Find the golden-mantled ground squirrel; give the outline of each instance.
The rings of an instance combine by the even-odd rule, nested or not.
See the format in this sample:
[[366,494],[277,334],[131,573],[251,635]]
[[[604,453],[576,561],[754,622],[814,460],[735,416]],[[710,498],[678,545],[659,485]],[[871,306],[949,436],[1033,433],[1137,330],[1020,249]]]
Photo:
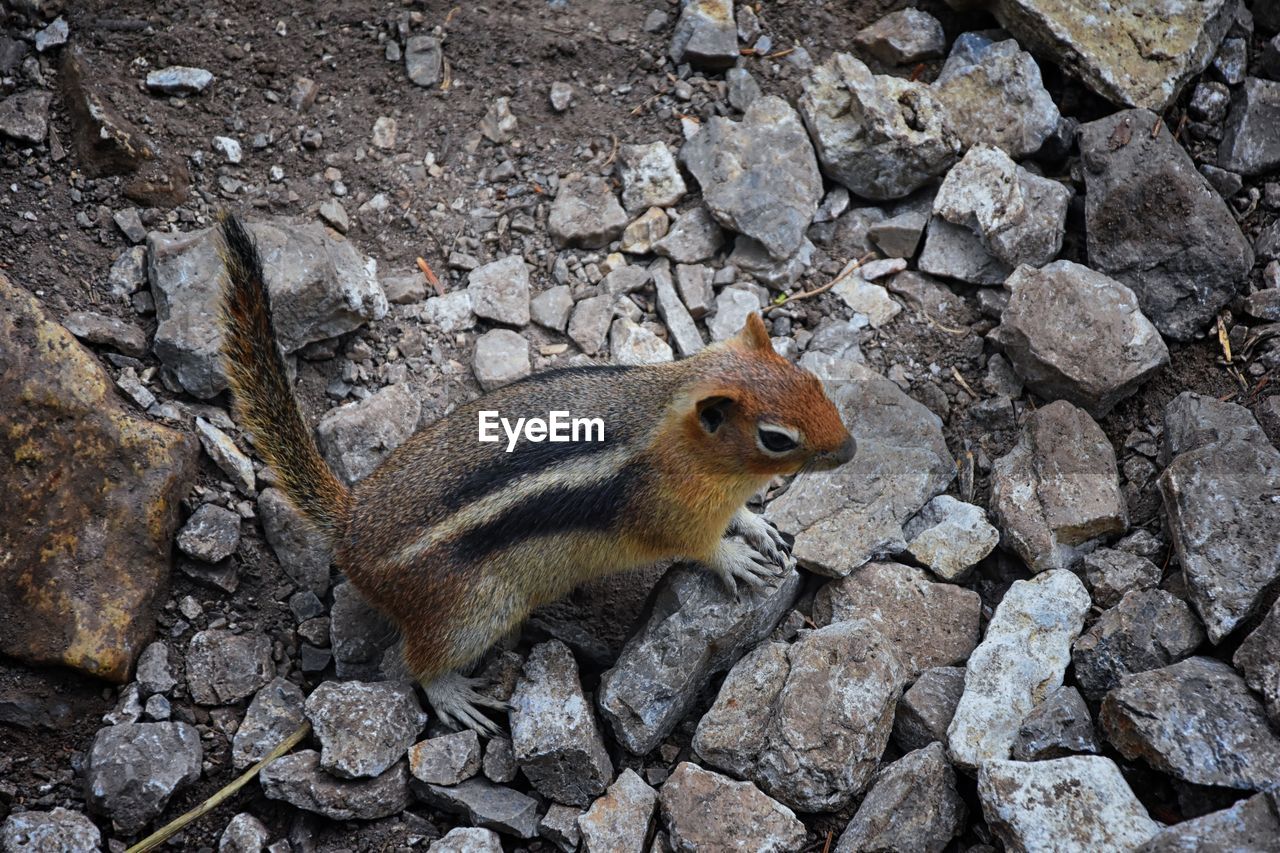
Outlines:
[[[738,581],[761,587],[780,572],[786,545],[779,533],[744,505],[776,475],[838,466],[853,457],[855,444],[817,378],[775,354],[760,316],[752,315],[739,335],[680,362],[643,367],[597,366],[560,369],[534,375],[470,402],[418,432],[350,490],[326,467],[295,400],[275,335],[260,260],[252,238],[236,218],[221,222],[229,280],[224,303],[225,359],[241,422],[278,475],[284,493],[333,543],[336,564],[369,602],[392,618],[401,632],[405,662],[441,718],[490,734],[495,727],[475,706],[499,707],[460,672],[540,605],[556,600],[584,581],[673,557],[702,562],[733,589]],[[495,411],[505,419],[545,417],[551,409],[604,420],[603,441],[521,443],[509,453],[504,442],[479,442],[479,412]]]

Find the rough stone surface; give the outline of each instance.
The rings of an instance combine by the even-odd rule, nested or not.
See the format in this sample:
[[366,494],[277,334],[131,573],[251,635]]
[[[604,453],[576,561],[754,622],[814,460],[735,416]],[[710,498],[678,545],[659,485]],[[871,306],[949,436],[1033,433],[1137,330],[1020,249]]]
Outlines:
[[275,675],[270,639],[266,635],[257,633],[235,634],[225,629],[211,629],[197,633],[191,640],[186,659],[187,686],[193,701],[205,705],[226,705],[250,696],[269,682]]
[[393,384],[378,390],[365,399],[329,410],[322,417],[316,430],[321,452],[329,465],[340,478],[352,484],[366,477],[383,459],[412,435],[416,428],[421,412],[421,401],[406,384]]
[[353,678],[373,681],[379,678],[381,661],[385,650],[395,636],[395,630],[391,623],[366,601],[348,581],[336,586],[333,591],[334,602],[330,612],[330,630],[332,651],[337,677],[342,678]]
[[1280,601],[1271,609],[1255,630],[1240,644],[1231,661],[1243,675],[1248,685],[1263,697],[1268,715],[1274,725],[1280,730]]
[[506,329],[493,329],[480,336],[476,341],[473,359],[473,371],[483,390],[491,391],[530,375],[532,371],[528,341],[516,332]]
[[280,490],[269,488],[262,491],[258,499],[258,509],[266,539],[286,573],[300,586],[322,596],[329,588],[330,547],[324,535],[312,526],[301,513],[296,510]]
[[566,285],[553,287],[539,294],[530,301],[530,314],[533,321],[549,329],[563,333],[566,331],[573,306],[572,289]]
[[577,821],[584,853],[643,853],[653,822],[658,793],[630,768],[624,770],[603,796],[599,797]]
[[1128,592],[1115,606],[1105,612],[1073,646],[1072,656],[1076,679],[1085,695],[1092,699],[1101,699],[1106,692],[1122,683],[1125,676],[1166,666],[1189,656],[1204,640],[1204,632],[1189,605],[1164,590],[1148,589]]
[[651,331],[628,318],[624,317],[615,319],[610,329],[610,351],[616,363],[624,365],[645,365],[658,364],[673,361],[673,353],[670,345]]
[[456,827],[441,838],[431,843],[427,849],[428,853],[502,853],[503,849],[499,836],[491,830],[477,827]]
[[1207,327],[1219,311],[1238,294],[1253,263],[1253,254],[1225,201],[1195,168],[1192,159],[1162,124],[1153,139],[1151,129],[1157,126],[1158,116],[1145,110],[1129,110],[1083,125],[1080,145],[1085,176],[1087,248],[1091,266],[1132,289],[1145,316],[1167,337],[1187,341]]
[[677,203],[685,194],[686,187],[674,158],[665,143],[656,141],[651,143],[620,146],[617,159],[619,176],[622,182],[621,201],[627,212],[633,216],[650,207],[669,207]]
[[25,811],[10,815],[0,827],[0,849],[7,853],[44,853],[49,850],[61,853],[96,853],[100,850],[101,833],[89,818],[79,813],[60,807],[47,811]]
[[433,324],[447,334],[468,330],[475,326],[476,318],[472,310],[471,295],[468,290],[459,290],[448,293],[443,296],[427,299],[424,306],[423,319]]
[[606,294],[586,298],[576,304],[570,319],[567,334],[586,355],[595,355],[603,346],[611,326],[617,297]]
[[734,337],[743,327],[748,316],[760,310],[760,302],[755,294],[743,288],[734,286],[724,288],[717,296],[715,302],[715,313],[707,322],[708,330],[713,341],[723,341]]
[[182,66],[170,66],[165,68],[150,71],[146,78],[147,89],[158,94],[185,96],[200,94],[215,80],[213,74],[206,69]]
[[193,437],[149,421],[125,409],[111,380],[92,354],[45,314],[38,300],[0,276],[0,431],[0,482],[9,523],[0,527],[0,585],[0,652],[35,665],[62,665],[118,683],[126,680],[134,659],[154,636],[154,601],[169,575],[171,546],[182,498],[194,476],[198,445]]
[[202,504],[188,520],[178,534],[176,544],[184,554],[208,563],[217,563],[234,553],[240,541],[240,519],[237,514],[215,504]]
[[7,137],[18,142],[36,145],[42,144],[48,134],[49,120],[49,109],[52,98],[51,93],[37,90],[32,90],[13,95],[0,101],[0,137]]
[[649,270],[655,286],[657,312],[667,327],[672,344],[681,357],[689,357],[702,350],[705,345],[703,338],[688,307],[678,294],[671,275],[669,262],[665,259],[659,259],[650,266]]
[[722,226],[758,241],[773,259],[784,260],[798,252],[822,195],[822,183],[817,163],[800,118],[785,100],[771,95],[756,100],[738,123],[718,115],[682,147],[679,158],[700,185],[706,206]]
[[405,761],[398,762],[379,776],[369,779],[345,780],[331,776],[320,768],[320,752],[313,750],[301,750],[276,760],[262,770],[259,779],[264,795],[270,799],[283,801],[297,808],[325,816],[333,820],[373,820],[397,814],[410,804],[409,775]]
[[958,581],[965,578],[972,567],[991,553],[999,542],[999,533],[988,521],[985,511],[981,507],[962,502],[948,495],[938,495],[922,508],[920,512],[910,520],[904,529],[908,552],[943,580]]
[[509,788],[498,786],[479,778],[472,778],[456,786],[442,786],[423,783],[414,780],[410,783],[415,796],[427,804],[464,817],[472,824],[523,839],[537,837],[539,804],[536,799]]
[[655,253],[679,264],[695,264],[712,257],[725,241],[724,232],[706,207],[699,205],[686,212],[675,221],[666,236],[654,242],[652,248]]
[[1095,605],[1104,608],[1114,607],[1129,591],[1150,589],[1158,585],[1161,579],[1161,569],[1144,556],[1117,549],[1100,548],[1083,558],[1082,566]]
[[983,641],[971,655],[966,669],[965,688],[948,729],[949,752],[954,763],[970,769],[990,760],[1007,758],[1024,717],[1060,684],[1070,660],[1070,644],[1080,632],[1091,601],[1083,585],[1070,571],[1050,570],[1029,581],[1015,581],[995,610]]
[[110,347],[126,355],[137,357],[143,357],[147,350],[146,335],[139,326],[94,312],[77,311],[69,314],[64,318],[63,325],[76,337],[87,342]]
[[471,296],[471,308],[477,317],[515,326],[524,326],[530,322],[530,296],[528,268],[520,256],[512,255],[484,265],[470,272],[467,289]]
[[298,686],[283,678],[277,677],[264,686],[255,695],[234,735],[232,743],[232,761],[237,770],[242,770],[262,759],[305,721],[303,693]]
[[750,779],[781,802],[803,812],[839,810],[866,789],[890,737],[895,705],[906,675],[892,644],[867,622],[845,620],[812,631],[790,646],[774,642],[760,647],[737,663],[727,676],[714,705],[700,721],[693,742],[694,750],[708,763],[736,776]]
[[1061,757],[1078,753],[1094,754],[1100,751],[1091,715],[1079,691],[1069,686],[1061,686],[1052,690],[1022,721],[1011,749],[1012,758],[1019,761],[1036,761]]
[[868,281],[856,271],[840,280],[832,290],[853,311],[866,316],[871,326],[877,328],[884,326],[902,311],[902,306],[889,295],[885,287]]
[[141,692],[147,696],[159,693],[168,693],[177,683],[172,673],[168,647],[163,641],[156,641],[147,646],[139,657],[135,673],[135,679]]
[[1263,853],[1272,853],[1280,848],[1280,795],[1272,791],[1241,800],[1229,808],[1166,827],[1137,849],[1137,853],[1201,853],[1205,851],[1259,851]]
[[411,686],[392,682],[365,683],[356,681],[340,682],[329,681],[319,685],[306,700],[305,712],[322,747],[320,766],[329,773],[344,779],[359,779],[379,776],[400,760],[419,735],[427,719]]
[[1262,704],[1231,666],[1211,658],[1193,657],[1167,667],[1129,676],[1103,700],[1100,720],[1107,739],[1128,759],[1140,758],[1152,766],[1188,783],[1258,791],[1280,780],[1280,737],[1267,723]]
[[596,176],[572,176],[561,181],[555,200],[552,204],[547,224],[551,237],[558,247],[601,248],[620,237],[628,222],[625,212],[619,203],[607,181]]
[[261,853],[271,839],[268,829],[258,818],[247,812],[242,812],[233,817],[220,837],[218,853]]
[[1161,825],[1151,819],[1112,760],[1096,756],[1072,756],[1047,761],[1027,762],[997,760],[984,763],[978,773],[978,794],[988,824],[1009,850],[1028,851],[1072,850],[1117,853],[1132,850],[1155,835]]
[[974,284],[989,285],[1003,284],[1013,270],[989,252],[983,245],[979,237],[969,228],[953,224],[940,217],[934,217],[929,220],[926,232],[925,245],[918,260],[918,266],[921,271],[934,275],[943,276]]
[[95,737],[85,762],[84,783],[85,800],[91,812],[109,818],[123,835],[133,835],[162,813],[175,792],[199,780],[203,755],[199,734],[194,727],[183,723],[134,723],[109,726],[100,730]]
[[733,0],[692,0],[684,6],[674,29],[668,53],[676,64],[686,62],[696,67],[716,69],[731,66],[738,60],[738,42]]
[[1218,166],[1247,176],[1260,175],[1276,170],[1280,165],[1280,132],[1276,131],[1280,123],[1280,81],[1266,80],[1251,77],[1246,80],[1233,96],[1229,115],[1218,151]]
[[965,671],[964,667],[938,667],[924,671],[902,695],[896,708],[892,736],[904,750],[918,750],[935,741],[947,742],[947,730],[964,689]]
[[834,848],[837,853],[859,853],[871,850],[920,851],[924,853],[941,853],[951,840],[964,832],[967,809],[956,787],[956,777],[941,744],[936,743],[912,752],[879,770],[867,794]]
[[481,756],[479,738],[474,731],[466,730],[428,739],[413,745],[408,751],[410,772],[417,779],[426,783],[442,785],[456,785],[476,775],[481,769]]
[[1133,291],[1115,280],[1070,261],[1056,261],[1039,270],[1020,266],[1004,284],[1012,295],[992,338],[1005,352],[1020,377],[1033,392],[1047,399],[1065,399],[1089,412],[1095,418],[1104,417],[1121,400],[1133,394],[1169,361],[1169,351],[1156,328],[1142,313]]
[[443,53],[440,40],[431,36],[419,35],[408,38],[405,43],[404,58],[407,76],[416,85],[428,88],[438,85],[443,77]]
[[204,450],[242,494],[252,495],[256,485],[256,478],[252,461],[236,445],[228,435],[202,418],[196,417],[195,422],[195,429]]
[[800,848],[807,837],[804,826],[790,809],[764,794],[752,783],[735,781],[687,762],[682,762],[663,786],[660,793],[661,814],[672,849],[678,853],[706,853],[723,850],[757,851],[761,853],[786,853]]
[[859,31],[853,38],[853,44],[882,62],[894,65],[903,65],[940,57],[945,49],[946,37],[941,23],[928,13],[912,8],[907,8],[884,16],[875,23]]

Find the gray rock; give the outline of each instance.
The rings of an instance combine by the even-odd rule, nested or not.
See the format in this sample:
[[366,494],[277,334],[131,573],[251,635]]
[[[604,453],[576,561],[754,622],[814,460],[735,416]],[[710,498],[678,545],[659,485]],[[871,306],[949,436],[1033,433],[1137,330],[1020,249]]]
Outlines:
[[804,812],[840,810],[867,788],[889,739],[897,699],[907,675],[895,654],[894,646],[868,622],[846,620],[807,633],[791,646],[774,642],[759,647],[737,663],[726,678],[715,703],[699,723],[692,743],[696,752],[708,764],[756,783],[762,790],[787,805]]
[[1223,40],[1210,66],[1211,70],[1224,82],[1232,86],[1237,86],[1245,81],[1248,63],[1248,42],[1245,37],[1234,36]]
[[163,641],[156,641],[147,646],[138,658],[135,673],[135,679],[141,692],[147,696],[168,693],[178,683],[173,675],[170,663],[168,646]]
[[784,260],[798,252],[822,195],[822,181],[808,136],[796,112],[783,99],[768,95],[754,101],[739,123],[716,115],[680,150],[680,159],[700,185],[705,203],[720,225],[758,241],[774,260]]
[[1198,168],[1201,173],[1224,199],[1230,199],[1240,192],[1243,187],[1243,179],[1239,174],[1207,164],[1200,164]]
[[259,495],[257,506],[266,539],[286,573],[296,584],[322,596],[329,588],[330,547],[324,535],[313,526],[289,502],[282,492],[274,488],[266,488]]
[[1104,608],[1113,607],[1130,591],[1151,589],[1159,584],[1161,579],[1161,569],[1145,557],[1117,549],[1100,548],[1083,558],[1082,567],[1095,605]]
[[0,137],[7,137],[14,140],[35,145],[43,143],[48,133],[48,114],[52,97],[51,93],[38,90],[33,90],[10,96],[0,102]]
[[1259,175],[1274,171],[1280,163],[1280,82],[1248,77],[1232,98],[1230,113],[1218,152],[1218,165],[1247,176]]
[[926,851],[930,853],[940,853],[952,839],[963,833],[966,824],[967,808],[956,787],[956,777],[941,744],[935,743],[904,756],[878,772],[854,816],[840,837],[835,848],[836,853],[855,853],[872,850]]
[[195,418],[195,430],[206,453],[215,463],[242,494],[252,495],[256,485],[256,478],[252,462],[236,445],[228,435],[202,418]]
[[113,220],[129,242],[133,244],[138,244],[144,241],[147,233],[137,209],[133,207],[128,207],[115,212],[112,216]]
[[473,373],[484,391],[491,391],[530,375],[532,371],[527,340],[517,333],[506,329],[493,329],[477,338],[473,358]]
[[[345,235],[350,229],[350,219],[345,209],[340,202],[335,199],[328,199],[321,203],[318,209],[318,214],[325,223],[340,233]],[[391,294],[387,293],[388,301],[401,302],[401,300],[392,299]]]
[[627,216],[606,180],[598,177],[578,175],[563,179],[551,208],[547,225],[550,234],[557,247],[603,248],[620,236],[628,223]]
[[873,76],[865,64],[846,54],[836,53],[825,63],[815,68],[804,81],[799,108],[812,137],[825,174],[866,199],[881,200],[904,197],[946,171],[956,160],[960,151],[960,141],[946,125],[944,109],[926,85],[888,76]]
[[601,292],[616,296],[620,296],[639,291],[648,283],[650,277],[647,269],[638,265],[624,265],[610,271],[602,280],[599,285]]
[[942,56],[946,46],[946,37],[941,23],[928,13],[912,8],[908,8],[885,15],[875,23],[859,31],[853,38],[853,44],[870,55],[884,63],[892,65],[904,65]]
[[172,713],[172,706],[168,699],[162,695],[157,694],[150,697],[147,701],[144,707],[144,715],[151,720],[161,722],[169,720]]
[[35,35],[34,41],[37,52],[42,53],[65,44],[68,40],[69,34],[69,26],[65,18],[59,15],[55,20],[38,31]]
[[1280,848],[1280,794],[1269,792],[1241,800],[1229,808],[1166,827],[1137,849],[1134,853],[1202,853],[1206,851],[1262,851],[1271,853]]
[[116,725],[137,723],[141,719],[143,711],[141,703],[141,694],[136,684],[132,684],[125,687],[121,692],[113,710],[102,717],[102,721],[112,726]]
[[625,253],[641,255],[650,253],[654,244],[667,235],[671,220],[662,208],[652,207],[631,222],[624,231],[621,240],[620,250]]
[[653,252],[678,264],[695,264],[709,259],[718,251],[725,241],[724,233],[709,210],[700,204],[680,216],[671,227],[667,235],[652,244]]
[[981,32],[970,32],[959,37],[932,87],[935,96],[944,106],[947,124],[967,148],[982,143],[998,146],[1014,158],[1021,159],[1037,152],[1058,128],[1060,113],[1043,84],[1039,67],[1029,53],[1021,50],[1017,41],[1010,39],[998,41]]
[[306,699],[305,712],[322,747],[320,766],[330,774],[345,779],[373,778],[380,775],[402,759],[425,725],[427,719],[411,686],[402,683],[349,681],[345,682],[323,682]]
[[208,563],[216,563],[234,553],[240,541],[240,518],[237,514],[215,504],[202,504],[190,518],[179,532],[177,539],[178,548],[185,554]]
[[135,246],[123,251],[113,264],[107,278],[112,297],[125,298],[143,288],[146,283],[146,248],[142,246]]
[[794,255],[782,260],[775,259],[761,243],[746,236],[737,236],[733,251],[727,261],[734,270],[744,272],[761,285],[778,290],[787,290],[804,274],[811,264],[815,247],[806,237]]
[[867,230],[867,236],[886,257],[910,259],[914,257],[930,218],[930,211],[909,210],[883,220],[870,226]]
[[666,574],[654,593],[650,612],[625,646],[615,665],[602,675],[597,697],[600,711],[619,744],[638,756],[653,750],[684,717],[713,676],[730,668],[746,651],[768,635],[794,603],[800,584],[800,575],[792,570],[775,588],[765,593],[732,597],[716,577],[700,567],[677,565]]
[[[223,156],[227,163],[234,165],[240,163],[243,158],[243,151],[239,142],[234,138],[223,136],[214,136],[211,145],[212,149]],[[132,242],[140,242],[139,239]]]
[[694,319],[702,319],[713,310],[716,296],[713,287],[713,273],[709,267],[699,264],[677,264],[675,271],[675,278],[681,299]]
[[268,829],[258,818],[247,812],[242,812],[232,818],[220,837],[218,853],[261,853],[271,839]]
[[407,76],[416,85],[429,88],[438,85],[443,77],[443,52],[440,40],[431,36],[419,35],[408,38],[405,43],[404,59]]
[[0,827],[0,849],[7,853],[44,853],[48,851],[59,851],[63,853],[97,853],[101,848],[101,832],[85,815],[60,807],[56,807],[50,811],[27,811],[11,814]]
[[911,687],[904,692],[896,708],[892,736],[904,750],[918,750],[935,741],[946,743],[947,730],[964,689],[965,669],[961,667],[937,667],[923,672]]
[[454,786],[431,785],[414,780],[410,782],[414,795],[427,804],[451,813],[461,815],[472,824],[519,838],[528,839],[536,837],[538,830],[538,801],[513,789],[497,786],[481,778],[473,778]]
[[1060,686],[1051,691],[1022,721],[1011,749],[1011,758],[1020,761],[1036,761],[1057,758],[1078,753],[1097,754],[1100,750],[1089,710],[1079,692],[1074,687]]
[[253,694],[269,682],[275,675],[271,641],[266,635],[257,633],[235,634],[223,629],[209,629],[193,635],[186,657],[187,686],[192,700],[201,705],[225,705],[237,702]]
[[242,770],[264,758],[287,737],[305,722],[304,699],[301,688],[289,681],[278,676],[260,689],[250,703],[243,719],[233,736],[232,745],[232,759],[236,770]]
[[578,819],[583,815],[580,809],[552,802],[539,823],[539,832],[542,837],[552,841],[563,853],[575,853],[580,848],[581,834],[578,827]]
[[518,123],[516,116],[510,111],[510,99],[506,97],[499,97],[494,100],[480,121],[480,130],[484,137],[496,144],[505,144],[514,138]]
[[[671,275],[669,262],[665,259],[659,259],[648,268],[655,285],[657,311],[667,328],[671,342],[682,357],[689,357],[702,350],[705,345],[701,334],[689,310],[677,294]],[[710,283],[705,286],[710,290]]]
[[1280,602],[1273,605],[1267,615],[1239,646],[1231,661],[1243,675],[1248,685],[1263,697],[1268,715],[1274,725],[1280,728]]
[[384,387],[363,400],[331,409],[322,416],[316,430],[321,452],[329,465],[339,477],[350,485],[367,476],[395,449],[405,442],[415,431],[421,412],[421,402],[406,384],[395,384]]
[[1127,528],[1127,512],[1113,450],[1102,430],[1085,412],[1061,399],[1043,407],[1026,419],[1018,444],[993,465],[991,507],[1005,544],[1027,563],[1032,572],[1073,567],[1100,537],[1123,533]]
[[206,90],[214,79],[214,75],[206,69],[181,66],[170,66],[163,69],[158,69],[148,72],[146,79],[146,88],[152,92],[160,94],[184,96],[199,94]]
[[514,779],[517,771],[517,766],[515,762],[513,746],[509,739],[500,737],[490,739],[484,751],[482,767],[485,776],[492,781],[502,784],[510,782]]
[[539,294],[530,301],[529,305],[531,319],[540,325],[558,332],[565,333],[573,306],[572,289],[565,284],[551,288]]
[[620,853],[624,851],[643,851],[653,823],[658,793],[632,770],[625,768],[605,794],[594,801],[589,809],[577,819],[584,853]]
[[607,787],[613,776],[613,766],[605,747],[592,709],[584,696],[572,652],[561,642],[554,640],[534,647],[524,665],[523,673],[510,700],[511,737],[516,761],[536,790],[553,800],[571,805],[586,806]]
[[[841,278],[832,291],[849,307],[857,313],[866,316],[872,328],[879,328],[885,325],[901,312],[902,306],[888,294],[887,290],[881,285],[872,283],[865,279],[859,270]],[[851,260],[850,264],[857,263]]]
[[760,301],[755,294],[740,287],[725,287],[717,296],[715,302],[715,313],[707,322],[708,330],[713,341],[723,341],[733,337],[744,327],[747,317],[760,310]]
[[991,285],[1003,283],[1014,270],[989,252],[975,233],[968,228],[950,223],[940,217],[933,217],[929,222],[926,233],[925,246],[918,260],[919,269],[929,274],[948,277],[975,284]]
[[429,853],[502,853],[503,849],[499,836],[491,830],[477,827],[456,827],[441,838],[431,843],[427,849]]
[[669,207],[677,203],[685,194],[686,186],[674,159],[666,144],[659,140],[648,144],[623,145],[618,149],[617,168],[622,184],[621,200],[626,211],[633,216],[650,207]]
[[369,779],[345,780],[328,775],[320,768],[320,753],[314,750],[302,750],[277,759],[262,770],[259,777],[263,792],[267,798],[282,801],[302,810],[319,814],[334,820],[375,820],[397,814],[410,804],[409,775],[405,761],[398,762],[379,776]]
[[764,794],[752,783],[735,781],[687,762],[681,762],[660,790],[661,815],[673,850],[679,853],[694,853],[733,849],[756,851],[760,853],[782,853],[799,849],[806,840],[806,829],[790,809]]
[[674,29],[668,52],[674,63],[678,64],[686,62],[696,67],[714,69],[732,66],[738,59],[738,39],[734,15],[733,0],[692,0],[684,6]]
[[1167,666],[1191,655],[1204,639],[1204,631],[1188,605],[1164,590],[1147,589],[1127,592],[1115,606],[1107,610],[1087,632],[1074,643],[1072,657],[1077,682],[1086,696],[1095,700],[1101,699],[1109,690],[1120,685],[1126,676]]
[[958,581],[966,578],[971,568],[991,553],[999,542],[999,533],[988,521],[985,511],[981,507],[961,502],[948,495],[938,495],[927,504],[907,524],[904,529],[908,552],[943,580]]
[[731,106],[740,112],[745,112],[755,100],[762,96],[761,88],[749,71],[745,68],[730,68],[725,75],[728,101]]
[[530,294],[528,269],[520,255],[512,255],[474,269],[469,275],[467,289],[471,296],[471,309],[478,317],[514,326],[524,326],[530,322]]
[[[427,283],[424,276],[420,273],[382,277],[380,282],[389,303],[405,305],[414,304],[422,302],[427,298]],[[450,295],[461,293],[466,296],[466,290],[461,291],[453,291]],[[469,308],[469,295],[467,303]],[[321,208],[323,213],[324,204]]]
[[1183,392],[1167,405],[1164,414],[1164,435],[1159,457],[1162,464],[1167,466],[1174,458],[1184,453],[1202,449],[1218,443],[1264,441],[1264,435],[1253,415],[1248,409],[1237,404],[1221,402],[1215,398],[1190,392]]
[[574,93],[572,86],[567,83],[561,81],[557,81],[552,83],[549,93],[549,100],[553,109],[558,113],[562,113],[568,110],[572,103]]
[[818,590],[812,606],[813,623],[819,627],[849,621],[862,622],[888,639],[908,683],[927,669],[961,663],[966,660],[978,643],[981,600],[977,593],[952,584],[932,583],[926,570],[891,562],[871,562],[857,569],[847,577],[831,581]]
[[1053,569],[1027,581],[1015,581],[995,610],[983,641],[972,654],[967,665],[964,691],[948,729],[949,754],[956,765],[971,769],[989,760],[1007,758],[1024,717],[1054,688],[1061,685],[1070,657],[1070,643],[1078,636],[1090,604],[1088,593],[1073,573]]
[[408,751],[410,771],[414,778],[427,783],[441,785],[456,785],[476,775],[481,769],[481,753],[478,735],[473,730],[466,730],[424,740],[412,746]]
[[853,379],[828,382],[826,389],[859,447],[853,461],[831,472],[814,472],[794,482],[785,494],[769,505],[766,515],[785,533],[795,536],[793,553],[807,569],[832,577],[842,577],[869,560],[902,552],[906,547],[903,525],[934,497],[945,490],[956,470],[943,436],[939,418],[922,405],[906,396],[895,384],[862,367]]
[[1107,739],[1128,759],[1142,759],[1153,767],[1186,782],[1245,790],[1262,790],[1280,778],[1280,737],[1267,723],[1262,704],[1231,666],[1211,658],[1193,657],[1167,667],[1129,676],[1103,700],[1100,720]]
[[1226,203],[1194,166],[1191,158],[1162,124],[1153,139],[1151,131],[1160,119],[1146,110],[1129,110],[1083,125],[1080,145],[1085,174],[1087,247],[1091,266],[1133,289],[1143,312],[1166,337],[1187,341],[1202,331],[1239,292],[1253,263],[1252,252]]
[[87,342],[107,346],[126,355],[137,357],[143,357],[147,351],[146,333],[135,324],[93,312],[77,311],[66,316],[62,324],[76,337]]
[[614,362],[624,365],[638,365],[659,364],[673,360],[672,348],[652,332],[628,318],[623,317],[614,320],[610,332],[610,349]]
[[1161,825],[1152,820],[1112,760],[1097,756],[1073,756],[1046,761],[1028,762],[997,760],[984,763],[978,771],[978,794],[988,824],[1008,850],[1029,851],[1060,850],[1103,851],[1114,853],[1132,850],[1158,833]]
[[379,676],[383,655],[395,636],[395,629],[389,621],[361,597],[348,581],[336,586],[333,591],[334,601],[331,611],[331,645],[337,677],[376,680]]
[[1231,92],[1225,84],[1209,81],[1202,81],[1196,85],[1187,109],[1194,118],[1212,124],[1219,124],[1225,119],[1231,99]]
[[991,333],[1029,389],[1047,399],[1065,399],[1102,419],[1121,400],[1129,396],[1169,362],[1169,351],[1156,328],[1140,311],[1134,292],[1115,280],[1070,261],[1056,261],[1040,270],[1020,266],[1004,284],[1012,295],[1001,317],[1001,325]]
[[470,329],[475,326],[476,319],[472,310],[471,295],[468,290],[456,290],[439,297],[428,298],[423,307],[422,316],[424,320],[437,326],[442,332],[449,334]]
[[611,295],[598,295],[582,300],[575,305],[568,327],[568,335],[586,355],[595,355],[603,346],[613,318],[616,297]]
[[84,797],[90,812],[110,819],[120,835],[134,835],[163,812],[170,799],[179,790],[200,780],[203,755],[199,733],[194,727],[183,723],[136,723],[110,726],[98,731],[89,750],[84,769]]

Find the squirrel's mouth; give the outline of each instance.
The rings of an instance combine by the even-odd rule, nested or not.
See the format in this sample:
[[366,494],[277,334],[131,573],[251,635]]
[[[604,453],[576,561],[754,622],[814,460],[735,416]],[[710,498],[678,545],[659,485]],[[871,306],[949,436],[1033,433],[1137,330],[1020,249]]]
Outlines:
[[831,470],[845,464],[854,458],[856,451],[856,442],[851,434],[840,446],[834,450],[821,452],[815,455],[811,462],[806,466],[806,470],[821,471]]

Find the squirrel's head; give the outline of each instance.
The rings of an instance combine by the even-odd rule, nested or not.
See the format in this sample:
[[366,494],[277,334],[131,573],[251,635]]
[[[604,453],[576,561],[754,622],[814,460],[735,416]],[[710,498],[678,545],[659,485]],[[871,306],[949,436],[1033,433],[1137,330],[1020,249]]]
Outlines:
[[685,432],[709,461],[723,461],[726,467],[759,476],[797,473],[800,469],[823,470],[834,468],[853,459],[856,444],[818,378],[775,353],[760,315],[752,313],[738,335],[712,347],[697,357],[708,365],[702,381],[696,383],[683,416]]

